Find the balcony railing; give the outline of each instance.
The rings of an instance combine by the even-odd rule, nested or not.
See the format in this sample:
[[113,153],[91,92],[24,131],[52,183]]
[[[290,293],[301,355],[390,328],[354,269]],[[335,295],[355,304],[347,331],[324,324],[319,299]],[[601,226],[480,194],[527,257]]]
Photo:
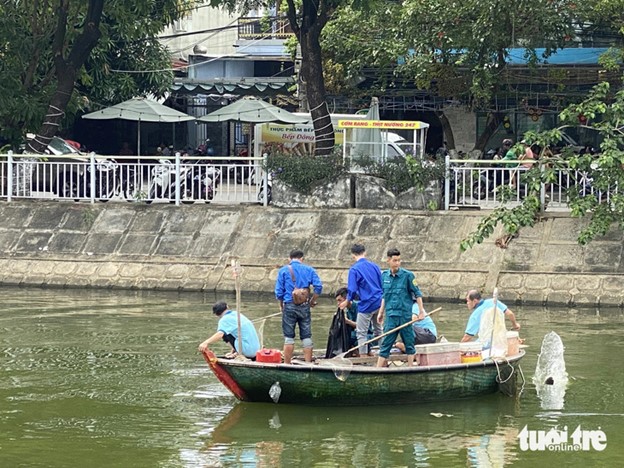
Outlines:
[[290,27],[288,19],[276,16],[266,16],[264,17],[242,17],[238,19],[238,39],[247,40],[266,40],[273,39],[282,40],[288,38],[294,34]]

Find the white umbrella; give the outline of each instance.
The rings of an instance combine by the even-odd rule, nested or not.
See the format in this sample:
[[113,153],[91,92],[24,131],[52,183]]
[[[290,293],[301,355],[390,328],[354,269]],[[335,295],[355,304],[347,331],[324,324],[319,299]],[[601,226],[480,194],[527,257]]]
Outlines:
[[147,98],[133,98],[131,99],[98,111],[83,115],[82,118],[87,119],[103,120],[120,119],[138,122],[137,131],[137,154],[140,155],[140,126],[141,122],[153,122],[174,123],[195,120],[195,117],[183,113]]
[[[256,123],[279,122],[289,124],[305,123],[310,120],[306,117],[300,117],[260,99],[251,96],[247,96],[209,114],[198,118],[197,121],[208,122],[239,121],[249,123]],[[251,146],[251,134],[250,136],[248,154],[252,155]]]
[[197,121],[208,122],[214,122],[237,121],[252,123],[279,122],[295,124],[309,122],[309,118],[297,116],[287,111],[262,100],[252,97],[246,97],[237,101],[207,115],[198,118]]
[[[381,144],[383,143],[381,131],[379,128],[366,128],[362,129],[353,129],[353,142],[356,143],[355,150],[355,155],[365,156],[369,156],[375,159],[385,160],[385,145]],[[380,121],[379,102],[378,97],[373,97],[371,101],[370,107],[366,115],[366,120]]]

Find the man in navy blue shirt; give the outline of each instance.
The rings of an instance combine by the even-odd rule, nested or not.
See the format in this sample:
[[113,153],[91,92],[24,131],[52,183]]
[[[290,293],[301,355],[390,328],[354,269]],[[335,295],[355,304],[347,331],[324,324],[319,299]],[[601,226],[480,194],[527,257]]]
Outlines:
[[346,300],[338,306],[344,310],[350,306],[354,300],[359,298],[356,331],[360,356],[367,354],[367,346],[362,344],[368,339],[369,328],[372,323],[374,336],[379,336],[381,332],[381,326],[377,320],[377,315],[381,305],[383,293],[380,268],[374,263],[367,259],[365,246],[361,244],[354,244],[351,249],[352,257],[355,263],[349,269],[347,288],[348,292]]
[[[290,365],[294,351],[295,325],[299,325],[299,333],[303,348],[305,362],[311,362],[313,345],[311,337],[311,313],[310,308],[317,304],[316,300],[322,291],[322,283],[314,268],[302,263],[304,254],[301,250],[293,250],[290,254],[290,260],[289,265],[282,266],[278,272],[275,288],[275,295],[280,304],[280,308],[282,312],[282,327],[284,338],[284,363]],[[293,289],[298,288],[310,288],[314,288],[310,300],[298,305],[293,302]]]

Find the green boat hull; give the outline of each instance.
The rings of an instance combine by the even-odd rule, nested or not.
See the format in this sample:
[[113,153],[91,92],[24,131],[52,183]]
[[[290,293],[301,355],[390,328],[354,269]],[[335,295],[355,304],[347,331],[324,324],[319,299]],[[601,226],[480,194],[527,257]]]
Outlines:
[[276,402],[296,404],[329,405],[398,404],[451,400],[473,397],[499,391],[501,382],[505,383],[507,393],[514,388],[518,371],[519,362],[524,355],[523,350],[519,355],[494,362],[490,360],[478,363],[422,367],[375,368],[363,366],[317,365],[292,365],[234,361],[212,357],[205,356],[215,374],[241,401],[258,402],[273,402],[270,393],[271,386],[279,386],[279,397]]

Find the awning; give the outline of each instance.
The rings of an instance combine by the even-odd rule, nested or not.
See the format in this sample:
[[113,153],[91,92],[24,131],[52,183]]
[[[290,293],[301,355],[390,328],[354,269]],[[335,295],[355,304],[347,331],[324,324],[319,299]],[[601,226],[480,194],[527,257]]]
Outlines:
[[274,77],[272,78],[244,78],[225,80],[175,80],[171,88],[174,93],[181,94],[223,94],[246,95],[260,95],[267,96],[288,93],[288,88],[295,83],[294,77]]

